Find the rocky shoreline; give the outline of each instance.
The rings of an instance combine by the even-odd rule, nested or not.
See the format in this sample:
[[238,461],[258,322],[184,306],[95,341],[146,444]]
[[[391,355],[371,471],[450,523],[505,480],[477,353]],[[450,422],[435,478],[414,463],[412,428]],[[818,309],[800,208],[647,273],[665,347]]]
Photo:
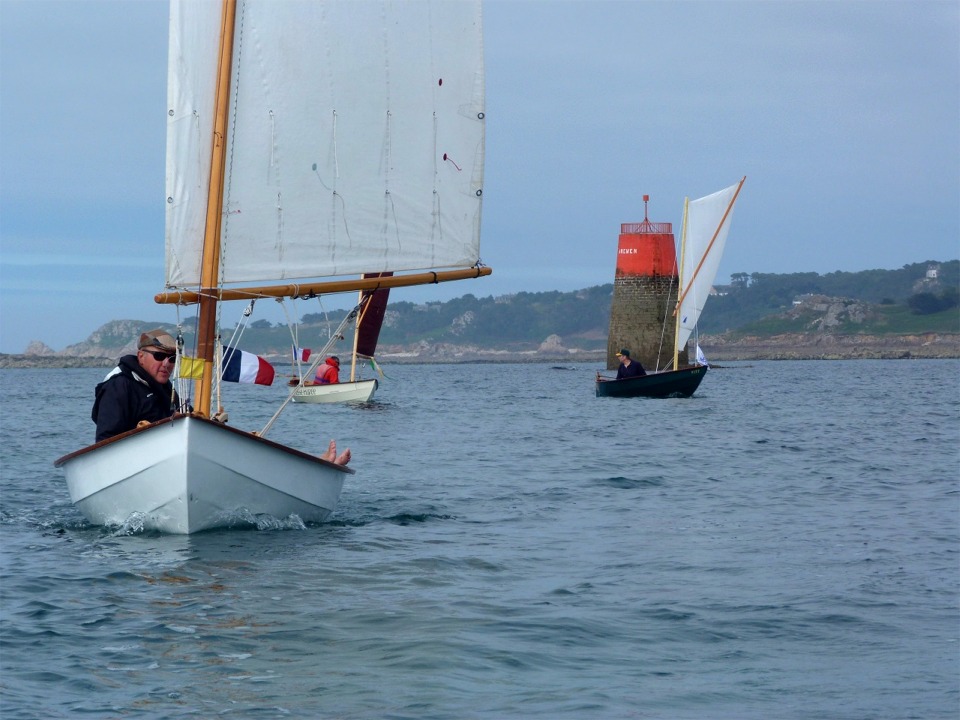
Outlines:
[[0,369],[58,369],[112,367],[117,364],[117,358],[110,358],[79,356],[44,355],[22,354],[0,354]]
[[767,337],[748,336],[732,339],[726,336],[705,336],[701,338],[701,345],[709,360],[840,360],[863,359],[917,359],[960,358],[960,334],[929,333],[913,335],[844,335],[824,333],[811,334],[796,334]]
[[[893,336],[808,334],[731,338],[724,336],[703,336],[699,341],[709,361],[896,359],[915,359],[960,358],[960,334],[929,333],[919,335]],[[502,350],[444,344],[431,345],[424,343],[412,348],[383,348],[377,359],[383,364],[522,363],[602,363],[607,358],[604,350],[566,349],[555,340],[530,350]],[[114,367],[117,357],[71,354],[69,349],[60,353],[30,354],[0,354],[0,368],[47,368],[52,369]],[[266,355],[267,359],[279,365],[288,364],[287,358]]]

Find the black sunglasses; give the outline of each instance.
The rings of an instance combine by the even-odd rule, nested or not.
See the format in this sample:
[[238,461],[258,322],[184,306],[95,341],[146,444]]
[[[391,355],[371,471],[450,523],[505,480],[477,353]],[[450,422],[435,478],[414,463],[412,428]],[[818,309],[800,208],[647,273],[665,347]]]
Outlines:
[[150,355],[156,360],[160,362],[167,360],[175,362],[176,358],[176,354],[171,354],[160,352],[149,351],[145,351]]

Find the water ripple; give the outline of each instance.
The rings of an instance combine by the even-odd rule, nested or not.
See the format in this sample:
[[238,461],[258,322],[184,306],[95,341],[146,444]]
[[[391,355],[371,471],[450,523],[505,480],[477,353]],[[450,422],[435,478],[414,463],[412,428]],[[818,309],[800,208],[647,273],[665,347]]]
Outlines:
[[[191,717],[442,718],[699,718],[955,719],[960,702],[960,607],[959,362],[760,363],[711,373],[693,401],[616,402],[618,412],[635,411],[629,422],[612,424],[609,403],[592,395],[593,367],[547,372],[548,366],[399,367],[382,387],[383,402],[367,407],[295,408],[273,431],[305,449],[332,435],[353,450],[356,470],[332,520],[321,525],[238,512],[232,528],[179,538],[146,532],[137,516],[114,528],[92,527],[73,507],[51,459],[90,441],[89,392],[103,371],[67,371],[58,408],[5,402],[3,455],[0,714],[5,719],[78,716],[162,719]],[[245,387],[232,416],[260,426],[276,409],[269,389]],[[50,376],[38,371],[3,371],[0,395],[28,398]]]

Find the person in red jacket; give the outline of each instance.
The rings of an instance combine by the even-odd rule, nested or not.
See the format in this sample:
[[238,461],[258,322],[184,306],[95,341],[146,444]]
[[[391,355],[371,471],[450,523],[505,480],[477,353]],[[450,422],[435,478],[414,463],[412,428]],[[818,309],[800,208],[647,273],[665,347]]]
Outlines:
[[315,378],[315,382],[319,384],[334,384],[339,383],[339,359],[336,355],[326,358],[325,364],[318,369]]

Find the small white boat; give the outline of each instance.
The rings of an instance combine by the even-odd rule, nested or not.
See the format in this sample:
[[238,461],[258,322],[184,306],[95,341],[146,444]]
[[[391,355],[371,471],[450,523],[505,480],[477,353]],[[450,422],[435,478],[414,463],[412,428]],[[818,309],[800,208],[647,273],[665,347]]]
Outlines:
[[331,384],[307,384],[297,387],[293,394],[292,402],[299,403],[327,403],[350,402],[369,402],[378,388],[378,379],[373,379]]
[[198,417],[179,415],[101,442],[58,459],[54,465],[64,467],[70,498],[90,522],[99,525],[123,525],[135,512],[145,529],[175,534],[189,534],[227,525],[246,514],[264,514],[280,519],[295,515],[305,522],[323,522],[336,505],[346,476],[354,470],[223,424]]
[[230,525],[237,512],[321,522],[335,507],[346,475],[354,471],[264,438],[288,398],[263,430],[246,433],[210,419],[226,417],[225,399],[221,397],[221,304],[229,301],[249,304],[242,317],[251,316],[256,300],[318,297],[324,294],[387,289],[481,277],[493,272],[480,262],[480,227],[484,173],[485,103],[481,1],[399,3],[248,0],[170,0],[167,106],[165,291],[155,295],[156,303],[195,307],[193,346],[181,339],[181,364],[189,358],[193,391],[177,389],[182,414],[83,448],[54,462],[64,469],[71,499],[92,523],[117,524],[142,516],[143,528],[181,534]]
[[[292,402],[299,403],[370,402],[379,386],[378,379],[363,379],[358,377],[361,361],[368,361],[372,366],[384,317],[389,297],[389,287],[361,291],[355,321],[349,380],[334,384],[314,384],[306,380],[301,384],[296,378],[289,383],[296,388],[292,391]],[[363,279],[389,277],[394,273],[372,273],[362,275]],[[322,359],[318,357],[315,366]]]

